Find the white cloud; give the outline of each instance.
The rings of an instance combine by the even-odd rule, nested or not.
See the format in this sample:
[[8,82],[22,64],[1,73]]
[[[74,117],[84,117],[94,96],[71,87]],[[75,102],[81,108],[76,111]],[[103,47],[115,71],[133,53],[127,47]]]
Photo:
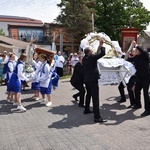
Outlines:
[[19,16],[28,17],[41,20],[44,22],[52,22],[58,15],[60,10],[59,9],[57,6],[58,3],[60,3],[60,0],[0,0],[0,14],[3,15],[8,15]]
[[[143,4],[143,5],[146,9],[150,11],[150,0],[140,0]],[[150,30],[150,24],[147,28],[147,30]]]
[[[35,19],[42,20],[44,22],[53,22],[54,19],[58,16],[60,11],[58,7],[57,6],[58,2],[59,4],[61,0],[0,0],[0,15],[12,15],[16,16],[29,17]],[[150,10],[150,0],[139,0],[143,3],[144,7]],[[150,31],[150,27],[149,25],[147,29],[149,29]]]
[[150,10],[150,6],[149,8],[150,4],[150,0],[140,0],[143,4],[143,5],[146,9]]

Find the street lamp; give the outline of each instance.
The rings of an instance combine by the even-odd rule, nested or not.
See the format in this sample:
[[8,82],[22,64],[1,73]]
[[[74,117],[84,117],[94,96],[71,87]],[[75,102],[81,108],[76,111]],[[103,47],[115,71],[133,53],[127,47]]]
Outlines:
[[60,51],[63,52],[63,34],[64,33],[60,32]]
[[94,13],[92,11],[92,30],[94,33]]

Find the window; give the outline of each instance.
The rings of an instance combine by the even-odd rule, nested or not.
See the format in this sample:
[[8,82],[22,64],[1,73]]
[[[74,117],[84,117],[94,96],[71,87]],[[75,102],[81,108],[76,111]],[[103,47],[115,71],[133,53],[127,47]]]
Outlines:
[[18,29],[19,33],[18,31],[19,35],[19,39],[23,41],[27,41],[28,42],[34,39],[37,39],[38,42],[43,42],[43,30],[41,29],[32,29],[24,28],[20,28]]

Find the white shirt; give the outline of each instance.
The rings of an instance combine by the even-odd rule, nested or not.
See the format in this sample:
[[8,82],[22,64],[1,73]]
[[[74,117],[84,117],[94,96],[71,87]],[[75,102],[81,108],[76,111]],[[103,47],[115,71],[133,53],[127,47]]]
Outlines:
[[79,59],[78,57],[74,57],[74,55],[71,59],[71,63],[73,67],[75,66]]
[[33,72],[32,82],[39,82],[39,80],[38,80],[40,76],[40,70],[42,66],[42,62],[41,61],[35,62],[37,61],[33,60],[33,65],[34,65],[36,70]]
[[8,63],[8,67],[10,70],[11,71],[7,73],[9,74],[9,80],[13,72],[16,65],[16,62],[15,61],[11,61]]
[[55,59],[56,63],[56,67],[58,67],[63,68],[63,64],[65,61],[64,57],[62,55],[58,56],[58,54],[55,58],[57,59]]
[[[50,74],[51,76],[50,71],[50,67],[48,63],[47,62],[43,64],[42,65],[40,71],[40,76],[38,80],[40,81],[40,86],[43,87],[48,88],[51,78]],[[43,73],[42,71],[43,69]]]
[[33,60],[33,64],[35,67],[37,71],[38,68],[39,70],[42,64],[42,62],[40,61],[36,62],[38,61]]
[[15,56],[15,60],[17,63],[18,59],[18,56],[16,54]]
[[18,67],[18,74],[17,74],[19,79],[23,81],[29,82],[28,81],[30,80],[25,76],[24,71],[24,64],[19,64]]
[[7,54],[4,59],[4,64],[6,64],[9,60],[9,56]]
[[10,70],[10,72],[13,72],[16,65],[16,62],[14,61],[9,60],[11,61],[8,63],[8,66]]
[[51,72],[55,71],[56,67],[56,63],[54,59],[51,64]]

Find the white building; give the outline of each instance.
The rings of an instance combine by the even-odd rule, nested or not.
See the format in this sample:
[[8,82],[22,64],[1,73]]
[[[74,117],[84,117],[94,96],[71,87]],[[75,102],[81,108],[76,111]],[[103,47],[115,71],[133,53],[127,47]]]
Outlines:
[[150,48],[150,31],[146,30],[144,30],[142,34],[138,37],[138,44],[143,47],[143,49],[147,50],[145,49]]

